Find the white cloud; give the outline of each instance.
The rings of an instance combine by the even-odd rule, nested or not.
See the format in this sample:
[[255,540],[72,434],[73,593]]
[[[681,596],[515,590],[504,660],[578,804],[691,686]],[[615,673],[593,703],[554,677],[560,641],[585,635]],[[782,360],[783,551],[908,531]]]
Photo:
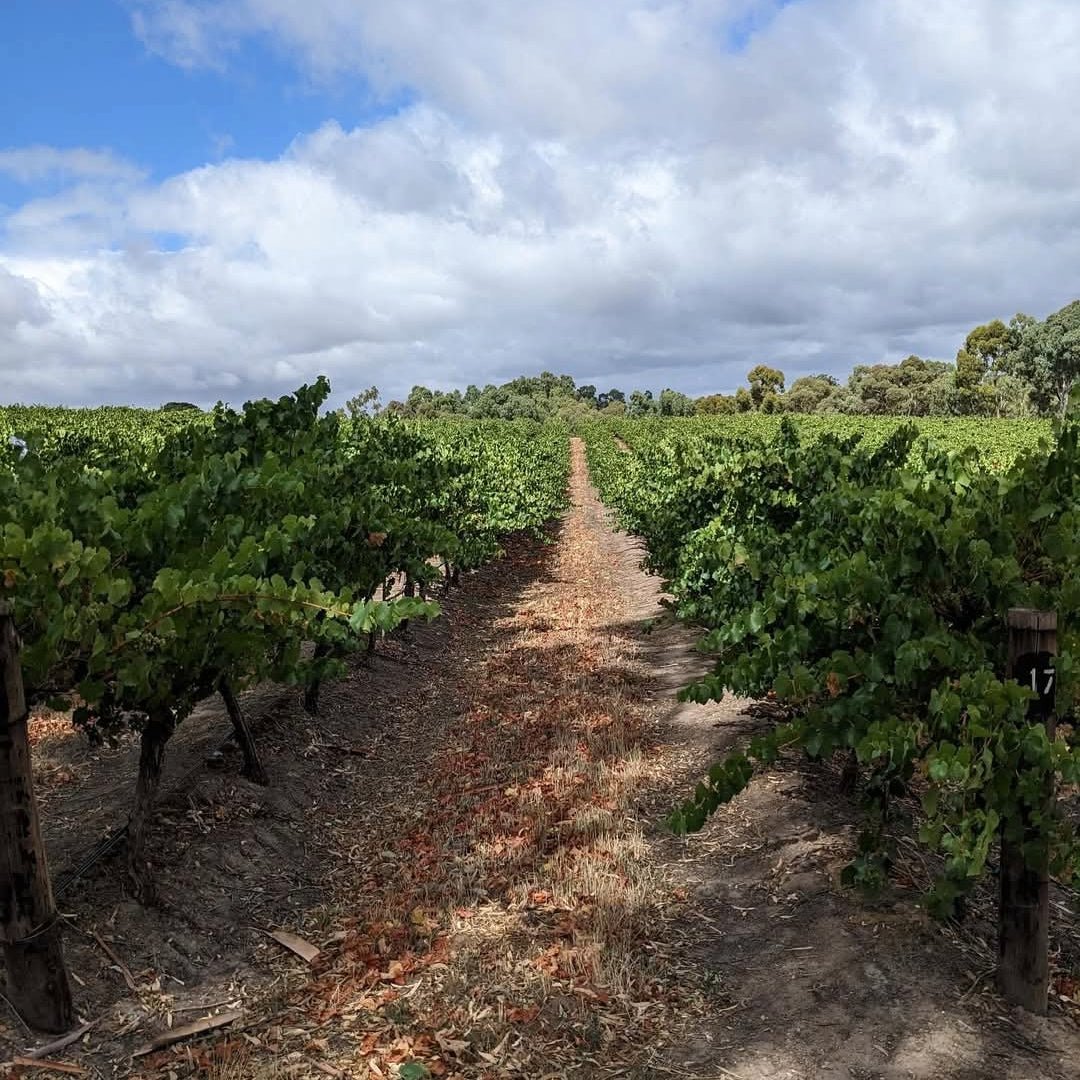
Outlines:
[[561,139],[574,135],[667,135],[676,112],[698,125],[717,105],[714,93],[727,79],[717,60],[731,26],[750,15],[765,17],[781,6],[780,0],[598,0],[583,5],[577,0],[507,3],[502,0],[397,0],[392,5],[373,0],[322,0],[298,5],[292,0],[134,0],[137,32],[149,48],[183,66],[222,67],[246,36],[262,36],[289,50],[314,79],[330,79],[344,72],[362,72],[375,88],[389,94],[406,87],[471,123],[527,131]]
[[[342,396],[373,382],[400,396],[414,380],[443,385],[494,380],[547,366],[605,385],[676,385],[694,392],[732,388],[755,361],[777,361],[792,374],[908,354],[951,355],[974,322],[1024,308],[1043,315],[1080,293],[1080,183],[1071,170],[1080,148],[1071,102],[1080,99],[1080,10],[1066,0],[1011,5],[967,0],[929,10],[913,0],[802,0],[779,11],[763,0],[664,0],[526,3],[402,1],[391,6],[344,0],[255,0],[194,4],[177,1],[136,10],[143,39],[184,65],[225,64],[246,34],[268,35],[318,79],[359,70],[388,94],[407,86],[421,103],[352,132],[331,121],[295,141],[277,161],[227,160],[153,184],[129,174],[78,170],[78,183],[9,214],[0,247],[0,356],[16,396],[90,400],[212,399],[279,392],[326,370]],[[5,322],[7,277],[35,289],[35,317]],[[740,53],[726,51],[730,21],[757,12],[756,31]]]
[[108,151],[79,148],[63,149],[40,145],[0,150],[0,174],[6,175],[21,183],[28,183],[52,177],[67,178],[86,178],[98,180],[136,180],[142,175],[139,169]]
[[133,31],[148,49],[187,69],[206,67],[222,69],[225,65],[230,45],[245,28],[238,12],[225,5],[216,6],[211,3],[193,3],[188,0],[135,0],[132,16]]

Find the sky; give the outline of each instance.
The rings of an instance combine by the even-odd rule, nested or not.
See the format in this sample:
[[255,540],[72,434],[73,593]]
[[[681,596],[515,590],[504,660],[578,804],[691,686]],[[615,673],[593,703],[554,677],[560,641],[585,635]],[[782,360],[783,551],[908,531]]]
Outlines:
[[789,379],[821,370],[845,378],[854,364],[898,360],[911,353],[949,360],[974,325],[1022,310],[1043,318],[1080,294],[1080,3],[1064,0],[592,0],[0,0],[0,398],[11,401],[81,404],[239,401],[287,392],[325,372],[339,402],[375,383],[388,401],[418,383],[440,388],[497,382],[547,369],[605,388],[731,392],[757,362],[780,366]]

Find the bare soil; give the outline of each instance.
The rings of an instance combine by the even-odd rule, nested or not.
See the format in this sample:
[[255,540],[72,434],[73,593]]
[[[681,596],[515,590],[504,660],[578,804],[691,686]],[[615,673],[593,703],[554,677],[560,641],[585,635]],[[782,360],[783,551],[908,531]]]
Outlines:
[[[184,724],[169,750],[164,790],[150,842],[162,902],[146,909],[125,897],[122,856],[103,860],[60,899],[78,1008],[95,1026],[77,1044],[52,1054],[97,1076],[226,1077],[657,1077],[893,1080],[1080,1077],[1077,975],[1075,896],[1055,896],[1056,1001],[1044,1020],[1009,1010],[993,990],[992,895],[979,894],[964,924],[934,924],[917,903],[933,867],[900,837],[897,888],[873,903],[839,886],[839,874],[854,851],[859,805],[839,792],[838,769],[794,760],[760,776],[697,837],[674,839],[662,819],[712,759],[769,721],[760,708],[740,701],[680,706],[674,692],[708,667],[690,632],[665,617],[660,583],[640,569],[640,546],[616,530],[588,483],[581,446],[575,443],[571,510],[546,541],[515,539],[502,560],[470,576],[444,600],[444,617],[391,641],[324,692],[320,717],[308,719],[293,691],[268,686],[243,696],[272,784],[262,789],[240,778],[238,752],[215,755],[230,727],[222,709],[210,702]],[[91,748],[55,717],[35,720],[37,778],[54,879],[126,816],[137,748]],[[151,1036],[234,1009],[242,1015],[215,1035],[133,1058]],[[9,1060],[35,1042],[9,1014],[0,1020],[0,1057]],[[310,965],[267,936],[288,929],[322,950]]]

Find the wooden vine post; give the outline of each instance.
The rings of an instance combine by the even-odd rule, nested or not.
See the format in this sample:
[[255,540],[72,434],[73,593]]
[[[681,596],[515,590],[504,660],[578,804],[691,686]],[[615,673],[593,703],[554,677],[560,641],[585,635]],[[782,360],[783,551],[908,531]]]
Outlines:
[[[1009,822],[1003,823],[1001,851],[998,985],[1007,1001],[1044,1016],[1048,1007],[1049,947],[1049,872],[1045,851],[1034,864],[1024,856],[1023,844],[1036,836],[1025,813],[1009,833]],[[1054,707],[1054,660],[1057,650],[1057,613],[1030,609],[1010,609],[1008,616],[1009,640],[1008,675],[1039,694],[1031,701],[1028,716],[1032,723],[1044,723],[1052,740],[1056,723]],[[1054,795],[1051,778],[1045,791],[1046,806],[1049,811]]]
[[19,641],[7,606],[0,600],[0,928],[6,971],[5,995],[27,1024],[43,1031],[62,1033],[73,1027],[74,1013],[69,980],[62,951],[60,927],[53,899],[35,799],[27,724],[28,717],[19,658]]

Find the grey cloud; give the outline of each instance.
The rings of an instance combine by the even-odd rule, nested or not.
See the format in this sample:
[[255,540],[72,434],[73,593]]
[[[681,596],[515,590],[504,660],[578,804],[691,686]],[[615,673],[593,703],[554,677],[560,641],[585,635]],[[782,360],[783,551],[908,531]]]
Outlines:
[[11,272],[0,263],[0,339],[13,337],[20,325],[39,326],[47,322],[49,317],[48,311],[37,287],[33,281]]

